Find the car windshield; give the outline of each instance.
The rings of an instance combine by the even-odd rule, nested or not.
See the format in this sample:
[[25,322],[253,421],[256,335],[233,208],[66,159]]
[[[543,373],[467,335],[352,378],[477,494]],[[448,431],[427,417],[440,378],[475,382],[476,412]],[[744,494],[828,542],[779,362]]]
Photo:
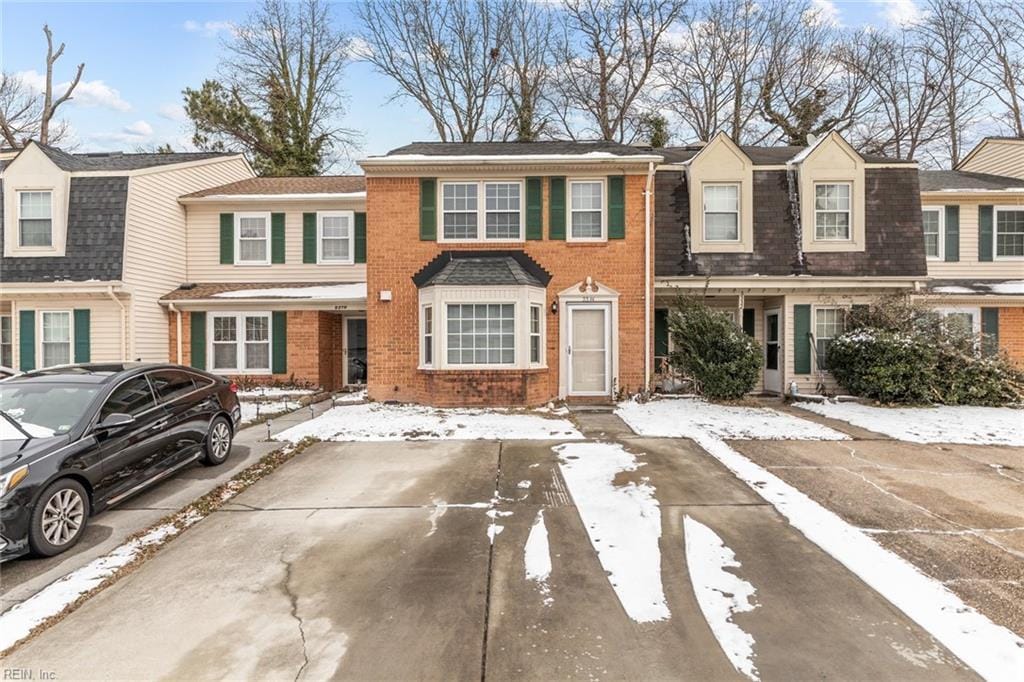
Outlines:
[[[99,389],[99,385],[65,384],[49,382],[4,382],[0,387],[0,409],[32,437],[45,437],[61,435],[70,430],[82,417]],[[0,440],[24,439],[25,435],[9,419],[0,418]]]

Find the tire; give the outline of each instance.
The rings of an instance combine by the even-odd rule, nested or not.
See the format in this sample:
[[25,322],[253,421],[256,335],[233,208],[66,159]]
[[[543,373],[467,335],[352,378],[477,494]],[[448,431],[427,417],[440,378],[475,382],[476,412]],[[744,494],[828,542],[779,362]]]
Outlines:
[[218,416],[211,423],[204,447],[205,454],[202,462],[208,466],[216,466],[222,464],[229,456],[232,444],[233,434],[229,421],[224,416]]
[[73,547],[80,539],[84,533],[90,511],[89,497],[84,487],[77,480],[67,478],[56,481],[44,490],[33,509],[29,531],[29,540],[30,548],[35,555],[47,557],[57,555]]

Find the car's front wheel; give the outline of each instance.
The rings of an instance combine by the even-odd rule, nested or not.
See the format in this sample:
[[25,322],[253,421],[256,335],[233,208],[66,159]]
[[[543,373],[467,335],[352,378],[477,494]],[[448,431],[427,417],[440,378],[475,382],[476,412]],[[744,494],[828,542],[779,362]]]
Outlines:
[[32,513],[29,537],[30,548],[35,554],[43,556],[53,556],[65,551],[77,543],[84,532],[90,509],[88,494],[80,483],[72,479],[60,479],[49,486],[40,497]]
[[204,461],[205,465],[214,466],[223,463],[227,458],[231,450],[233,434],[228,421],[224,416],[217,416],[211,424],[206,441]]

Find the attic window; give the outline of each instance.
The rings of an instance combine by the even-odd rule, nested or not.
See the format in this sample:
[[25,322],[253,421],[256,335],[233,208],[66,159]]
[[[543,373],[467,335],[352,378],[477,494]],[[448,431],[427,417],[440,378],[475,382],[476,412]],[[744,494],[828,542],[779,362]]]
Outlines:
[[851,239],[850,225],[851,221],[851,187],[849,183],[817,183],[815,187],[815,239],[820,240],[837,240],[842,241]]
[[52,234],[52,191],[20,191],[18,197],[19,245],[23,247],[51,247],[53,243]]

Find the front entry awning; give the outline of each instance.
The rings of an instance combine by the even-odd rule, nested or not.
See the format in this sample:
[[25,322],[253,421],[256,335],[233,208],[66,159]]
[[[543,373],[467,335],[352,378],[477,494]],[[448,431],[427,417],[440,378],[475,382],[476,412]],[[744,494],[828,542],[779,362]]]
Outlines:
[[272,306],[276,308],[355,309],[365,308],[367,291],[366,282],[338,283],[208,283],[184,284],[160,298],[161,305],[189,308]]

